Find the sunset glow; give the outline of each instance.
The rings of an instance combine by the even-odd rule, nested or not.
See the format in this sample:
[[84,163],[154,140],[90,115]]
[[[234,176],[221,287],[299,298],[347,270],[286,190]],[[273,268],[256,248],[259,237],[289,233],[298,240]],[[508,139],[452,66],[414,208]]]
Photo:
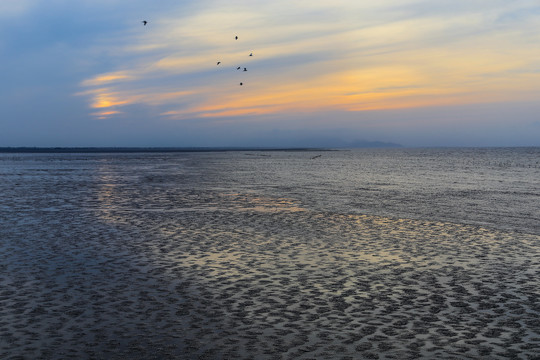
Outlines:
[[[195,132],[196,119],[214,120],[222,124],[264,123],[271,129],[275,119],[296,118],[294,128],[310,127],[308,118],[317,118],[322,113],[335,113],[327,126],[361,132],[373,111],[386,112],[402,109],[408,113],[430,109],[436,119],[438,108],[471,106],[479,108],[524,105],[527,110],[536,103],[540,95],[540,6],[533,1],[521,0],[512,2],[460,1],[425,2],[389,0],[373,3],[351,1],[285,2],[251,2],[239,0],[231,3],[207,0],[191,7],[184,2],[170,2],[164,8],[150,7],[140,13],[131,12],[108,32],[97,32],[85,46],[77,41],[78,50],[85,55],[71,61],[69,67],[80,66],[82,71],[71,82],[72,94],[87,106],[79,112],[83,118],[115,121],[137,118],[139,122],[179,122],[188,121]],[[540,131],[537,120],[527,114],[519,120],[524,135]],[[35,10],[29,2],[26,7],[14,7],[11,11],[23,17]],[[396,134],[386,133],[387,140],[400,141]],[[138,17],[148,18],[148,26],[142,26]],[[354,124],[350,120],[353,115],[358,119]],[[452,124],[440,123],[443,128]]]

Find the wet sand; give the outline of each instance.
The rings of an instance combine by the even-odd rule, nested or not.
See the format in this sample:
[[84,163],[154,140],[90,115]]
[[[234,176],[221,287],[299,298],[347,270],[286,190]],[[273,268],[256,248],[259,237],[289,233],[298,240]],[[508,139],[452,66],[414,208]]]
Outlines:
[[25,210],[3,222],[0,231],[0,359],[169,359],[540,359],[540,236],[448,223],[317,212],[304,209],[285,199],[262,199],[231,193],[227,204],[165,209],[128,208],[63,210],[55,209]]

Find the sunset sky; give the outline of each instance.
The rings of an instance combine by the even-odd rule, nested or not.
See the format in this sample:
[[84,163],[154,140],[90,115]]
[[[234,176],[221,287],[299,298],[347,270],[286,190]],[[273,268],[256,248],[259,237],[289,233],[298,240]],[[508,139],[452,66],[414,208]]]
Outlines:
[[359,140],[393,142],[409,146],[540,146],[540,2],[536,0],[341,0],[323,1],[197,0],[19,0],[0,2],[0,54],[2,76],[0,128],[0,146],[323,146]]

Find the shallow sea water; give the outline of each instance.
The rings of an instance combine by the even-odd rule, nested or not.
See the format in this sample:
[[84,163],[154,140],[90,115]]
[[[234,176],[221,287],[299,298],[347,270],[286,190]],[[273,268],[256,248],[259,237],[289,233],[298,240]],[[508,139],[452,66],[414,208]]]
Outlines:
[[57,359],[79,358],[332,359],[351,358],[532,359],[540,352],[540,148],[505,149],[389,149],[338,151],[178,153],[156,154],[0,154],[0,358]]

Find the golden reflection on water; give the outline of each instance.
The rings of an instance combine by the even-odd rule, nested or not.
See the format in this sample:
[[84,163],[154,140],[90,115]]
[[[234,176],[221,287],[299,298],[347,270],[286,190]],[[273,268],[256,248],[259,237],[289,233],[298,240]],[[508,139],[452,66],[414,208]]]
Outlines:
[[117,223],[117,217],[113,217],[110,211],[118,206],[115,201],[117,190],[117,186],[114,182],[114,169],[109,165],[103,164],[98,166],[95,173],[97,178],[96,184],[97,182],[96,198],[99,205],[97,208],[97,216],[102,220],[108,223]]
[[[307,238],[302,232],[295,236],[283,238],[280,234],[270,232],[265,228],[240,222],[237,229],[233,231],[210,227],[195,229],[182,229],[180,238],[191,239],[213,239],[210,246],[201,246],[198,252],[184,253],[182,255],[159,252],[160,257],[168,257],[171,262],[181,261],[183,265],[189,268],[195,266],[205,270],[208,276],[218,276],[225,273],[236,278],[253,277],[252,273],[244,271],[251,261],[256,263],[258,271],[284,271],[291,274],[309,271],[321,273],[318,276],[326,277],[320,270],[336,264],[351,264],[342,275],[345,279],[344,286],[353,286],[356,271],[365,267],[403,264],[412,258],[417,263],[426,263],[426,258],[412,256],[404,249],[398,246],[391,247],[376,243],[376,239],[384,229],[396,229],[396,233],[385,232],[385,236],[393,236],[404,230],[408,237],[415,236],[407,227],[399,228],[400,224],[408,224],[409,220],[397,220],[361,215],[337,216],[334,220],[332,215],[321,214],[305,218],[305,227],[313,226],[313,222],[325,221],[328,232],[320,238]],[[161,231],[163,237],[178,236],[171,231]],[[276,213],[275,208],[262,207],[264,213]],[[324,292],[324,281],[320,285],[316,282],[311,285]],[[259,207],[243,208],[239,211],[252,210],[257,213]],[[341,220],[348,224],[348,231],[344,231],[344,224]],[[374,242],[373,246],[365,245]],[[337,217],[341,221],[336,224]],[[284,200],[288,207],[289,202]],[[307,211],[301,207],[302,212]],[[258,197],[255,202],[260,201]]]
[[[226,272],[237,277],[247,276],[243,269],[256,260],[258,269],[289,269],[293,273],[297,267],[318,271],[326,266],[345,263],[358,270],[366,266],[411,266],[428,271],[446,266],[482,266],[495,260],[484,248],[493,247],[491,242],[506,243],[495,232],[476,226],[421,220],[387,218],[380,216],[353,214],[314,213],[293,198],[264,196],[255,193],[218,191],[212,195],[211,202],[206,198],[185,202],[175,207],[173,202],[161,203],[159,196],[154,198],[152,203],[145,203],[145,207],[134,207],[129,200],[130,190],[116,185],[114,169],[106,165],[99,168],[95,199],[98,203],[96,212],[98,217],[107,223],[123,225],[144,222],[147,217],[146,213],[163,213],[163,219],[151,215],[151,221],[157,221],[152,227],[156,260],[203,268],[211,277]],[[184,242],[201,242],[196,251],[182,252],[174,247],[162,248],[159,243],[179,243]],[[233,224],[222,224],[219,219],[231,217],[223,213],[242,213]],[[195,220],[192,225],[186,219],[200,217],[216,220],[208,225]],[[471,256],[469,252],[478,252],[478,256]],[[137,231],[145,232],[146,228],[136,228]],[[289,232],[282,233],[282,226]],[[347,276],[355,277],[353,272]]]
[[297,212],[308,211],[293,199],[289,198],[275,198],[259,196],[254,197],[248,194],[234,193],[225,193],[224,196],[230,198],[234,205],[233,210],[244,211],[269,212],[284,211]]

